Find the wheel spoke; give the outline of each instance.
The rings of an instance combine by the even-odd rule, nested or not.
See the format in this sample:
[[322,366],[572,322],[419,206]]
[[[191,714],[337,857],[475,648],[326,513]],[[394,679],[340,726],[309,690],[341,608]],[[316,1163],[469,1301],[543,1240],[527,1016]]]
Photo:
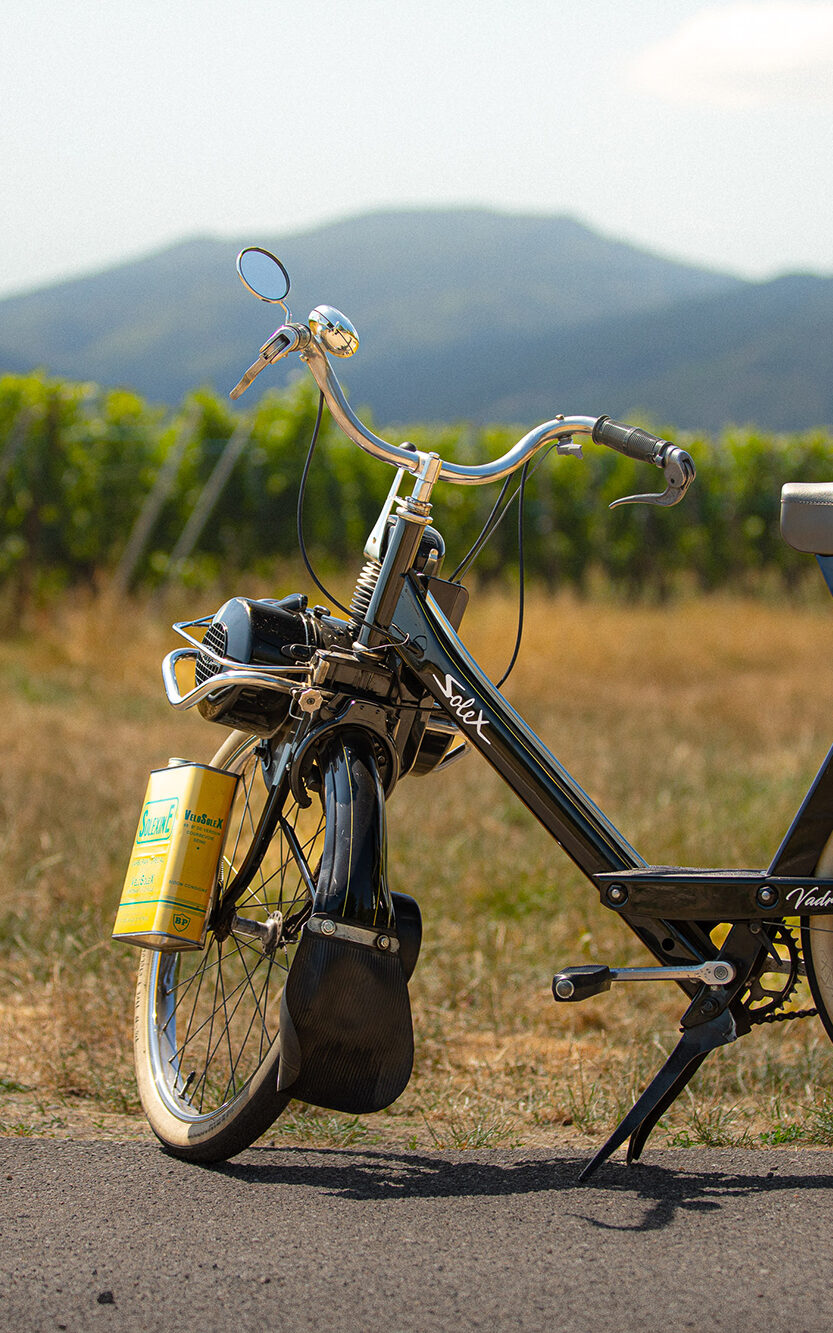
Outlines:
[[[246,981],[240,982],[227,996],[224,990],[222,982],[222,973],[220,973],[220,987],[222,994],[222,999],[218,1009],[223,1011],[226,1021],[214,1047],[211,1050],[211,1036],[208,1042],[208,1053],[205,1059],[201,1080],[204,1092],[207,1087],[207,1079],[209,1068],[224,1044],[228,1047],[230,1066],[233,1060],[231,1048],[230,1031],[231,1021],[234,1017],[245,995]],[[228,1002],[233,996],[240,992],[230,1015],[228,1009]],[[226,1100],[225,1095],[222,1100]]]
[[[222,972],[219,968],[215,980],[214,993],[211,1010],[193,1031],[188,1031],[184,1040],[174,1055],[179,1056],[183,1052],[188,1044],[193,1042],[209,1027],[209,1033],[206,1044],[210,1047],[211,1043],[213,1023],[229,998],[233,998],[240,991],[244,992],[249,983],[246,978],[238,982],[226,996],[222,981]],[[219,990],[221,998],[218,1004],[217,997]],[[221,1034],[219,1041],[223,1039]]]
[[[217,995],[221,973],[222,955],[222,944],[218,944],[218,965],[215,977],[213,1001],[208,1021],[209,1029],[207,1044],[210,1051],[217,1006]],[[205,1065],[201,1078],[197,1080],[196,1086],[205,1088],[205,1079],[210,1058]],[[201,1093],[199,1108],[201,1113],[203,1109],[203,1098]]]
[[[272,959],[267,961],[266,977],[261,988],[260,995],[256,994],[247,968],[247,976],[254,1000],[254,1008],[245,1034],[240,1044],[237,1056],[232,1060],[230,1076],[224,1095],[226,1099],[234,1088],[234,1081],[238,1065],[242,1058],[257,1017],[260,1017],[260,1036],[258,1062],[262,1061],[263,1039],[265,1033],[268,1045],[270,1045],[265,1006],[262,1007],[262,1002],[267,992],[272,969]],[[241,952],[241,962],[246,966]]]
[[[253,768],[250,773],[244,773],[241,785],[244,792],[243,813],[249,809],[251,793],[254,782],[255,772]],[[234,869],[241,837],[243,832],[244,822],[243,814],[242,813],[239,821],[233,850],[229,859],[230,863],[230,868]]]
[[[195,994],[194,994],[190,1013],[186,1027],[185,1039],[183,1043],[183,1050],[188,1041],[191,1028],[193,1023],[203,979],[205,974],[201,972],[197,974],[198,980]],[[173,1031],[170,1035],[175,1041],[176,1022],[175,1022],[177,1006],[175,1006],[168,1021],[174,1023]]]
[[[226,1110],[244,1091],[267,1060],[275,1063],[281,994],[300,930],[291,926],[292,940],[267,954],[260,939],[233,931],[221,940],[209,932],[203,951],[185,951],[165,959],[159,954],[150,970],[156,995],[150,1002],[148,1033],[151,1045],[150,1061],[154,1085],[168,1112],[185,1121],[207,1121],[223,1110],[222,1129],[234,1123]],[[272,841],[264,850],[252,882],[236,905],[240,913],[264,924],[277,911],[285,919],[303,920],[320,860],[325,821],[317,795],[315,809],[301,808],[288,791]],[[225,768],[230,761],[240,777],[229,819],[222,880],[227,885],[249,854],[270,792],[257,751],[261,741],[254,737],[229,755],[227,750],[219,753],[214,764]],[[269,1088],[269,1107],[274,1106],[274,1082],[262,1086]]]

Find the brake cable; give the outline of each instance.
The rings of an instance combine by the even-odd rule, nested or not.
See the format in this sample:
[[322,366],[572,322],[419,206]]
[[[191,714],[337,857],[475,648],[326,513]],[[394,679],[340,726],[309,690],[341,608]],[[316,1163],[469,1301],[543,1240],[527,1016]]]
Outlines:
[[[332,605],[347,615],[348,622],[353,620],[356,613],[351,609],[343,605],[324,585],[315,573],[307,552],[303,530],[303,509],[307,482],[320,431],[325,401],[325,396],[322,390],[319,394],[317,414],[308,451],[300,480],[296,510],[296,531],[300,553],[307,572],[319,590]],[[396,642],[391,634],[391,630],[402,633],[394,623],[388,628],[383,630],[392,645]],[[383,629],[374,623],[372,628]],[[402,641],[407,641],[407,634]]]
[[521,480],[516,490],[503,502],[512,480],[512,473],[506,480],[478,537],[450,577],[450,582],[459,582],[504,518],[517,495],[519,501],[518,528],[519,578],[519,594],[518,623],[515,644],[511,659],[505,673],[497,683],[498,688],[502,687],[515,665],[519,654],[523,633],[525,597],[524,528],[524,510],[525,492],[527,481],[557,444],[555,442],[533,460],[529,458],[522,468]]
[[325,400],[323,391],[320,391],[316,419],[299,486],[296,514],[296,522],[297,538],[302,559],[308,573],[317,587],[332,604],[347,615],[349,621],[353,617],[353,612],[332,595],[319,579],[312,567],[306,548],[303,531],[303,509],[306,486],[313,457],[319,436]]
[[499,525],[508,510],[514,496],[509,498],[502,510],[498,512],[513,479],[512,473],[505,480],[500,492],[478,536],[467,553],[449,577],[449,582],[459,582]]
[[497,683],[497,689],[501,688],[511,673],[516,663],[520,650],[523,634],[525,599],[524,514],[525,491],[530,467],[530,459],[523,467],[518,493],[518,540],[519,586],[518,620],[515,644],[509,664],[501,679]]
[[[506,479],[479,536],[451,576],[450,582],[458,581],[470,566],[501,523],[514,499],[518,497],[518,532],[519,588],[518,619],[515,643],[508,667],[497,683],[497,689],[501,688],[513,670],[519,654],[523,636],[525,601],[524,513],[525,492],[528,479],[555,446],[554,443],[534,460],[528,459],[523,467],[518,487],[503,504],[512,480],[511,474]],[[330,602],[350,618],[354,613],[340,602],[323,584],[313,569],[306,547],[303,529],[303,509],[307,482],[321,427],[325,398],[322,390],[319,395],[316,419],[300,481],[296,512],[296,525],[299,550],[307,572],[317,587]]]

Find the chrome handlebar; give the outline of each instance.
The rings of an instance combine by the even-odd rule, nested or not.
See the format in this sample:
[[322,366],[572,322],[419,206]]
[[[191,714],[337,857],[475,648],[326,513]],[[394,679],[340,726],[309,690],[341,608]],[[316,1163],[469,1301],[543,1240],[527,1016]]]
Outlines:
[[[345,435],[372,456],[415,475],[420,475],[436,455],[391,444],[365,427],[350,407],[328,358],[315,339],[311,338],[301,354],[324,397],[332,416]],[[591,435],[597,418],[578,416],[567,418],[561,417],[537,427],[526,435],[506,454],[494,461],[480,465],[460,465],[440,460],[441,465],[436,479],[464,485],[480,485],[503,479],[519,468],[536,452],[548,443],[576,435]]]
[[[666,474],[666,489],[661,495],[641,495],[624,498],[613,503],[645,502],[666,505],[677,504],[696,475],[693,463],[684,451],[633,428],[611,423],[607,417],[559,416],[532,429],[500,458],[480,465],[454,464],[441,459],[437,454],[394,445],[369,430],[351,409],[325,351],[325,345],[337,355],[350,355],[358,345],[358,336],[348,320],[330,307],[319,307],[310,314],[310,326],[292,323],[282,325],[260,349],[260,355],[229,395],[237,399],[265,366],[297,350],[313,376],[338,427],[353,442],[369,454],[418,478],[413,498],[427,501],[436,481],[442,480],[461,485],[480,485],[502,480],[523,466],[539,450],[549,444],[570,441],[573,437],[586,435],[632,457],[652,462]],[[646,452],[645,441],[653,441],[664,448]],[[331,340],[334,330],[340,337],[335,343]]]

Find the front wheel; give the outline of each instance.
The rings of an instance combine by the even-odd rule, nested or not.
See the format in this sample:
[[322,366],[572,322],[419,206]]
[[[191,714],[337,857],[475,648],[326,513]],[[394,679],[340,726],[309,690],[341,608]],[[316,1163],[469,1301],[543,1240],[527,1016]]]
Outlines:
[[[221,939],[209,930],[203,951],[171,953],[143,950],[137,981],[134,1028],[134,1052],[139,1093],[149,1124],[168,1152],[195,1163],[224,1160],[245,1149],[271,1126],[290,1098],[277,1090],[280,1000],[295,945],[280,945],[271,952],[258,940],[234,931]],[[313,792],[310,809],[301,809],[287,791],[278,826],[254,878],[236,908],[242,918],[263,922],[279,910],[285,919],[302,913],[311,900],[307,880],[321,858],[325,827],[323,806]],[[211,765],[241,774],[228,824],[222,864],[222,882],[227,883],[240,866],[252,842],[268,791],[261,767],[258,738],[233,732],[211,759]]]

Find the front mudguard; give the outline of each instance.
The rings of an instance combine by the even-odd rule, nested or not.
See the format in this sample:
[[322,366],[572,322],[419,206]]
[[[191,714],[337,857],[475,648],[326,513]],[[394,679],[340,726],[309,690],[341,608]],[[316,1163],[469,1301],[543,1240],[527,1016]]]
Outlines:
[[407,983],[418,955],[421,924],[416,904],[402,896],[400,918],[387,883],[385,798],[370,734],[354,727],[329,737],[318,758],[326,816],[325,843],[317,877],[312,916],[304,930],[289,971],[281,1003],[279,1089],[302,1101],[355,1114],[379,1110],[393,1102],[407,1086],[413,1063],[413,1030]]

